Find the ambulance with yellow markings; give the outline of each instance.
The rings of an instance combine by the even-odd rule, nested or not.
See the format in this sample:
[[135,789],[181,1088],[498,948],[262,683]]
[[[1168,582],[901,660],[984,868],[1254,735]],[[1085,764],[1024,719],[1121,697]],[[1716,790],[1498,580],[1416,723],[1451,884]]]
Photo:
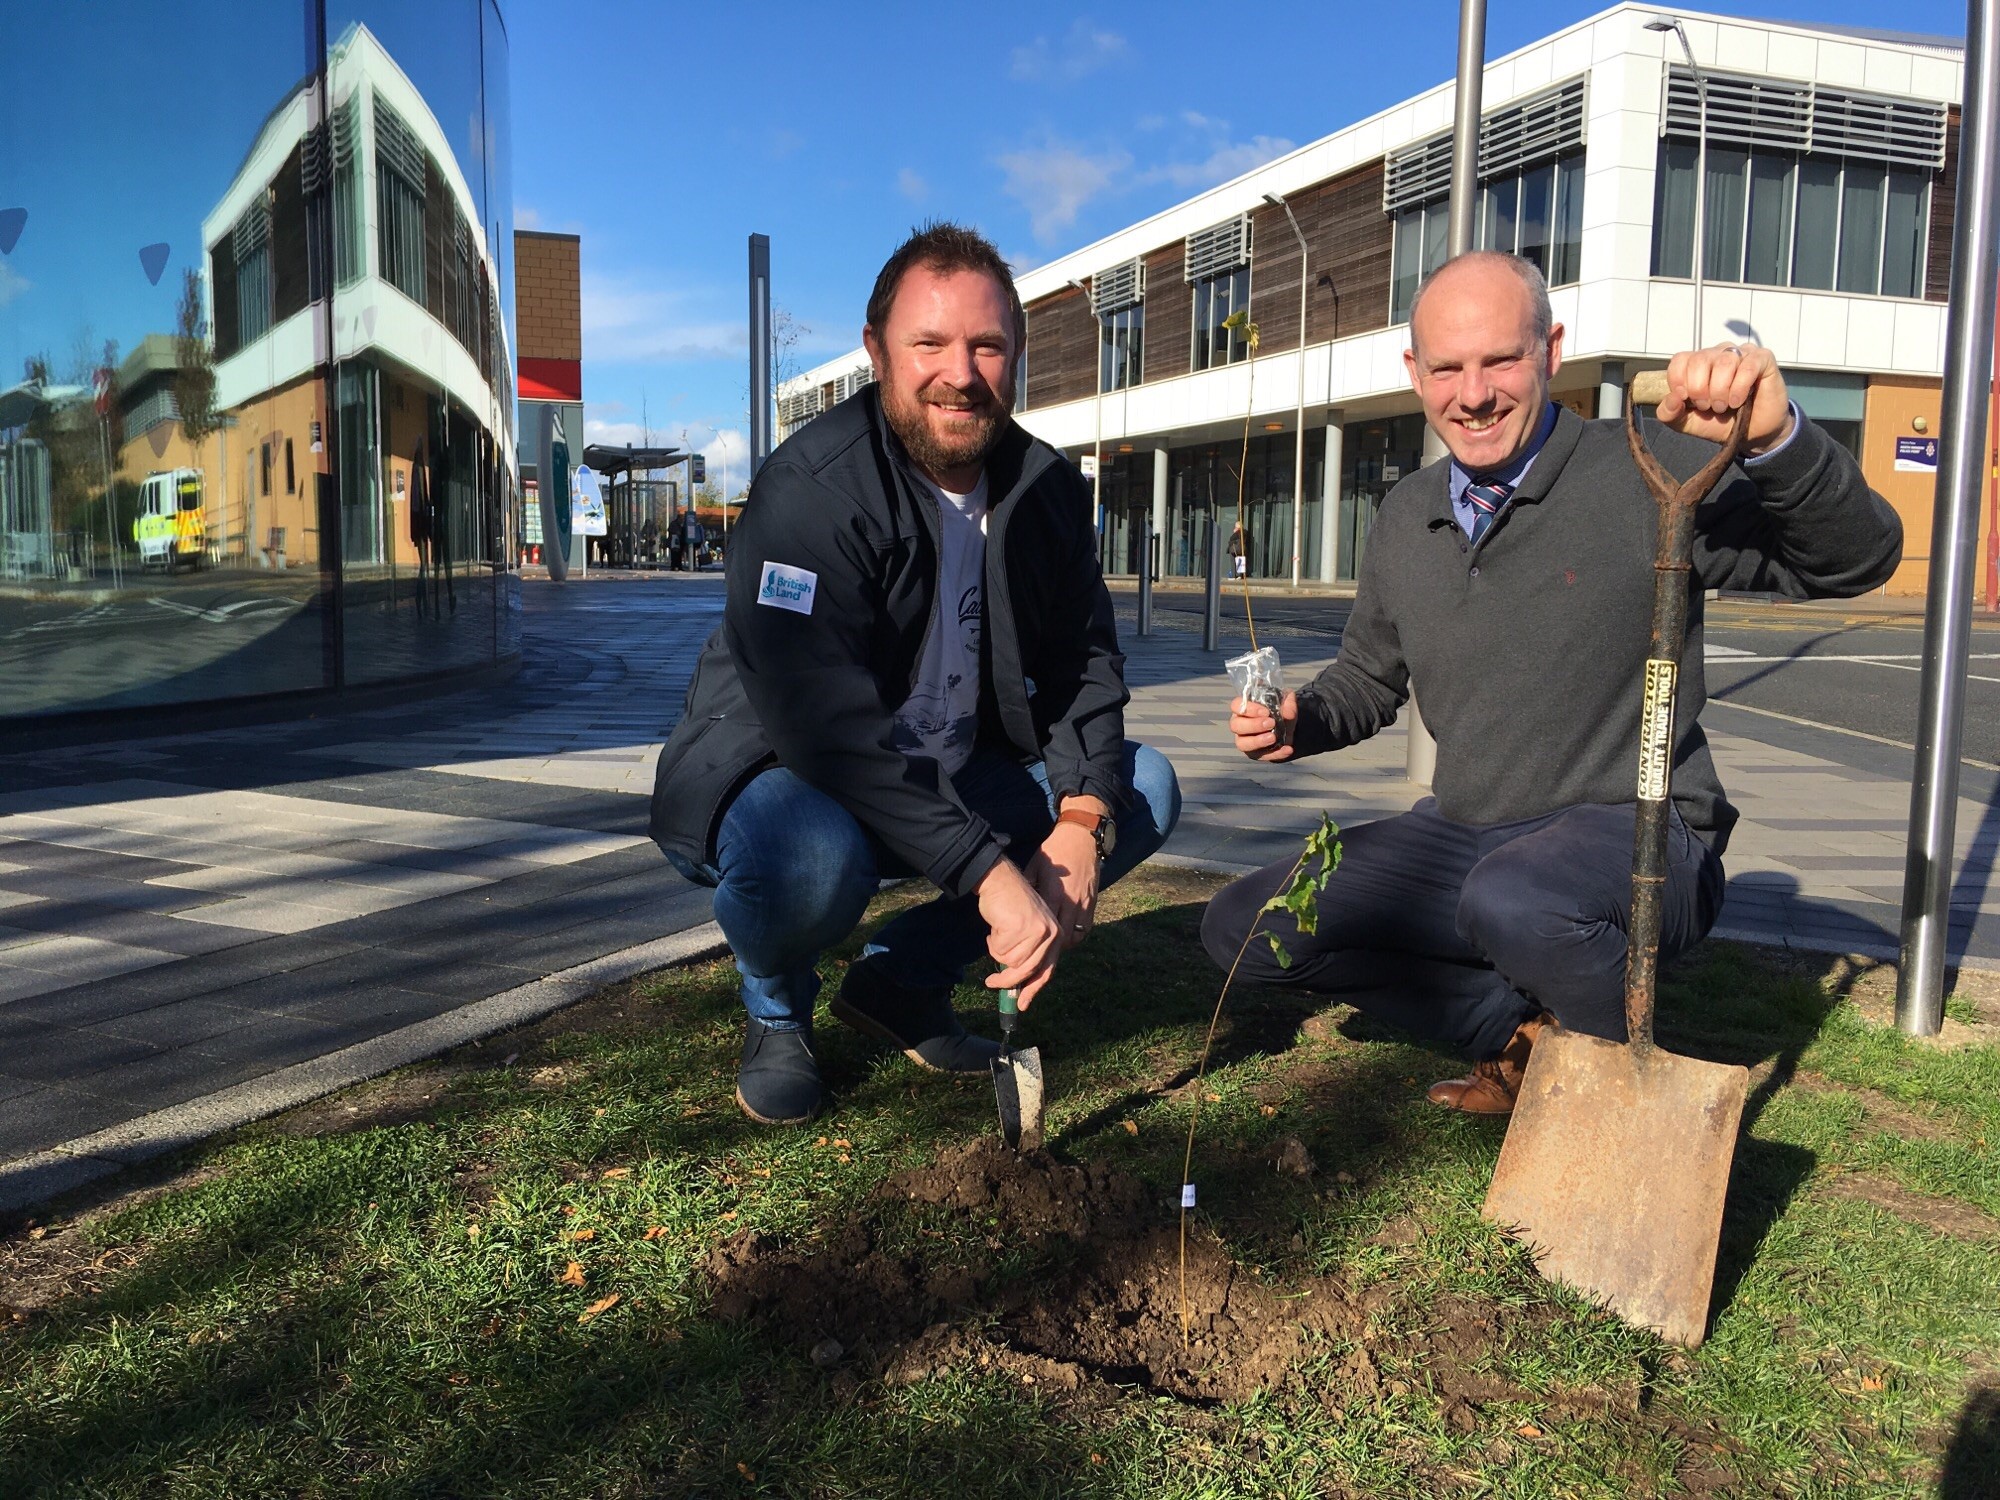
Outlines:
[[207,539],[203,511],[203,482],[201,470],[185,468],[151,474],[140,487],[138,509],[134,524],[134,536],[143,566],[172,572],[181,566],[200,567],[207,559]]

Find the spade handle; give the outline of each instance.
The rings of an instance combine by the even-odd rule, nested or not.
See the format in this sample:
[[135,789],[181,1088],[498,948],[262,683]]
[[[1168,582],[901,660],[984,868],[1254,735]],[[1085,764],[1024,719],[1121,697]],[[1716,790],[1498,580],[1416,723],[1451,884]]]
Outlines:
[[1751,412],[1749,400],[1738,410],[1728,439],[1702,469],[1684,483],[1674,479],[1647,450],[1633,409],[1640,404],[1656,404],[1667,392],[1662,372],[1647,372],[1635,378],[1626,408],[1626,430],[1631,453],[1659,510],[1651,641],[1643,675],[1637,796],[1625,1003],[1629,1045],[1644,1050],[1652,1047],[1662,897],[1667,871],[1666,849],[1679,667],[1685,644],[1689,605],[1689,579],[1695,511],[1742,449]]

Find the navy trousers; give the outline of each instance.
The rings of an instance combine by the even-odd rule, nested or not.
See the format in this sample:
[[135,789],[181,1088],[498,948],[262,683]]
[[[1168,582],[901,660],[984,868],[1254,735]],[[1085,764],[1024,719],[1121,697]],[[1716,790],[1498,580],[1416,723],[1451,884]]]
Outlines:
[[[1214,897],[1203,919],[1203,942],[1214,961],[1227,970],[1254,925],[1277,936],[1292,960],[1284,968],[1261,936],[1250,942],[1237,973],[1246,980],[1334,995],[1376,1018],[1482,1061],[1498,1056],[1520,1024],[1542,1010],[1552,1011],[1567,1029],[1624,1040],[1623,994],[1631,894],[1634,806],[1583,805],[1520,823],[1479,827],[1452,823],[1426,798],[1407,814],[1342,830],[1343,857],[1320,900],[1316,935],[1301,934],[1287,913],[1259,911],[1286,882],[1290,861],[1245,876]],[[1725,881],[1720,858],[1686,828],[1676,810],[1670,818],[1660,951],[1663,961],[1704,938],[1719,913]]]

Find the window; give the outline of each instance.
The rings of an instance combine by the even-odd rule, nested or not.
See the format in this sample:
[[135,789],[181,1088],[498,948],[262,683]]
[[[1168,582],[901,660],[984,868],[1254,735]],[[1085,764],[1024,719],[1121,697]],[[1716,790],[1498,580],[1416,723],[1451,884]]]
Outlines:
[[[1912,298],[1923,296],[1931,174],[1853,158],[1711,145],[1708,154],[1703,233],[1703,274],[1710,280]],[[1691,275],[1697,144],[1668,138],[1660,144],[1656,185],[1653,275],[1682,278]]]
[[332,112],[330,133],[333,162],[333,206],[335,282],[339,286],[350,286],[365,273],[365,245],[361,203],[357,181],[356,145],[359,129],[357,119],[360,94],[358,90]]
[[296,494],[296,475],[294,459],[294,447],[292,438],[286,438],[284,445],[285,494]]
[[1131,388],[1139,383],[1142,377],[1143,301],[1145,290],[1145,266],[1143,260],[1135,259],[1091,276],[1089,297],[1100,328],[1099,392]]
[[1242,333],[1223,325],[1238,310],[1248,316],[1250,288],[1251,232],[1247,213],[1187,236],[1184,278],[1192,290],[1191,368],[1196,371],[1239,361],[1249,356],[1248,340]]
[[272,443],[266,439],[260,446],[260,470],[261,482],[260,493],[267,498],[272,492],[272,464],[273,458]]
[[[1475,243],[1479,249],[1499,249],[1533,262],[1552,286],[1573,283],[1580,278],[1584,154],[1579,150],[1482,183],[1475,218]],[[1444,263],[1448,247],[1448,198],[1440,197],[1396,215],[1391,270],[1392,322],[1406,322],[1422,280]]]
[[[1580,278],[1583,198],[1585,82],[1579,76],[1483,116],[1479,132],[1479,196],[1474,215],[1474,240],[1478,248],[1500,250],[1534,262],[1551,286],[1572,283]],[[1446,132],[1391,153],[1385,173],[1384,207],[1394,220],[1391,278],[1391,323],[1406,321],[1422,280],[1446,260],[1451,139]]]
[[1703,275],[1714,280],[1903,297],[1923,296],[1930,188],[1944,157],[1945,109],[1934,102],[1854,93],[1824,85],[1715,73],[1707,74],[1706,108],[1695,76],[1683,68],[1668,70],[1655,200],[1653,274],[1680,278],[1692,274],[1700,142],[1707,133],[1707,171],[1701,185]]
[[1130,388],[1139,384],[1142,378],[1143,304],[1136,304],[1119,311],[1100,314],[1100,352],[1099,391],[1104,392]]
[[1248,341],[1239,330],[1225,327],[1226,320],[1239,309],[1247,312],[1249,304],[1249,270],[1247,266],[1203,279],[1195,284],[1193,290],[1192,368],[1198,370],[1240,361],[1248,356]]
[[267,202],[261,199],[238,220],[231,233],[231,252],[234,258],[238,347],[251,343],[270,330],[272,319],[273,294],[270,246],[270,216]]
[[399,116],[377,98],[375,102],[378,250],[381,276],[421,305],[425,299],[425,244],[424,221],[426,158],[420,142]]

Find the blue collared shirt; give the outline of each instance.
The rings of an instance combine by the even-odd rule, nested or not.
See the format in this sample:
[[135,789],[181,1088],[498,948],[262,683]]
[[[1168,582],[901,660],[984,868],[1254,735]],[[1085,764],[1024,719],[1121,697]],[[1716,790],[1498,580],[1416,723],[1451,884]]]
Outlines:
[[[1481,477],[1484,481],[1505,484],[1512,491],[1523,482],[1553,429],[1559,409],[1556,403],[1550,402],[1535,436],[1521,456],[1505,469]],[[1468,538],[1473,535],[1475,518],[1480,513],[1465,497],[1465,490],[1476,477],[1462,468],[1455,458],[1449,462],[1448,489],[1455,520]],[[1746,469],[1773,459],[1791,445],[1804,418],[1796,402],[1789,402],[1792,425],[1784,440],[1764,454],[1738,460]]]
[[1535,435],[1521,455],[1505,468],[1485,475],[1475,476],[1463,468],[1454,457],[1450,461],[1448,479],[1449,494],[1455,519],[1466,536],[1472,536],[1478,511],[1465,497],[1465,491],[1476,477],[1485,482],[1504,484],[1511,490],[1518,487],[1525,478],[1554,428],[1559,410],[1555,402],[1549,402]]

